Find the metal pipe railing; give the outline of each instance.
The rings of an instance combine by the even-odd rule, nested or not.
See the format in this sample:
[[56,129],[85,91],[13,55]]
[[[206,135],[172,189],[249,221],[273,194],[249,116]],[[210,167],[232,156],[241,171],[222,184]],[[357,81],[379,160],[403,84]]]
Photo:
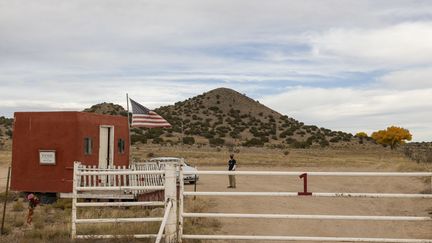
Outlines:
[[77,202],[76,205],[78,207],[101,207],[105,206],[109,207],[128,206],[164,206],[164,202],[160,201],[154,201],[152,202]]
[[432,172],[291,172],[269,171],[185,171],[184,174],[191,175],[240,175],[263,176],[298,176],[305,173],[310,176],[347,176],[351,177],[358,176],[362,177],[366,176],[377,177],[432,177]]
[[315,237],[293,236],[260,236],[238,235],[183,235],[183,239],[211,240],[251,240],[274,241],[305,241],[328,242],[381,242],[404,243],[432,243],[432,239],[403,239],[381,238],[366,238],[344,237]]
[[300,219],[323,220],[360,220],[383,221],[432,221],[432,217],[426,217],[404,216],[369,216],[347,215],[308,215],[286,214],[246,214],[224,213],[183,213],[182,216],[186,218],[251,218],[274,219]]
[[[409,194],[387,193],[330,193],[312,192],[307,196],[316,197],[330,197],[353,198],[421,198],[428,199],[432,198],[432,194]],[[255,196],[278,197],[295,197],[300,196],[304,197],[298,192],[184,192],[184,196]]]
[[163,186],[102,186],[82,187],[80,186],[75,189],[78,191],[99,191],[118,190],[164,190],[165,187]]
[[161,217],[156,217],[152,218],[146,217],[148,218],[108,218],[88,219],[76,219],[75,223],[76,222],[78,224],[84,224],[103,223],[117,223],[136,222],[155,222],[162,221],[163,218]]

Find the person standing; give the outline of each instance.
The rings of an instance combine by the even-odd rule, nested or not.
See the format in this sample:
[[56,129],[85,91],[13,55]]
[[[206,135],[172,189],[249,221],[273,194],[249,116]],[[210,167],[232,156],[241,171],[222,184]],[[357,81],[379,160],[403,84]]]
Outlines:
[[[234,154],[230,154],[230,160],[228,162],[228,170],[231,171],[235,171],[236,169],[236,165],[237,163],[235,159],[234,158]],[[235,175],[229,175],[229,184],[228,188],[236,188],[236,184]]]

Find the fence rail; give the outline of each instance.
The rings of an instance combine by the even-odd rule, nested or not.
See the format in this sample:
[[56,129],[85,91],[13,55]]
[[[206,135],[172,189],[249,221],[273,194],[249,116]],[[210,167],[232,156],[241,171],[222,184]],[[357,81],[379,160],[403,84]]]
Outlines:
[[240,235],[183,235],[182,238],[185,239],[193,239],[200,240],[198,239],[213,240],[254,240],[277,241],[306,241],[329,242],[381,242],[404,243],[431,243],[432,241],[431,239],[403,239],[381,238],[373,238],[335,237],[317,237],[295,236],[262,236]]
[[[421,198],[428,199],[432,198],[432,194],[409,194],[387,193],[328,193],[314,192],[310,192],[311,194],[306,196],[317,197],[328,197],[361,198]],[[294,197],[303,196],[301,192],[184,192],[183,196],[253,196],[276,197]]]
[[130,206],[163,206],[166,204],[165,203],[160,201],[156,201],[152,202],[151,201],[147,202],[77,202],[76,205],[78,207],[111,207]]
[[369,216],[347,215],[307,215],[285,214],[246,214],[224,213],[183,213],[182,216],[186,218],[252,218],[275,219],[301,219],[324,220],[356,220],[387,221],[432,221],[432,217],[426,217],[404,216]]
[[[305,215],[283,214],[250,214],[228,213],[184,213],[184,196],[252,196],[275,197],[302,197],[306,196],[317,197],[360,198],[415,198],[432,199],[432,194],[412,194],[390,193],[348,193],[338,192],[334,193],[318,192],[309,192],[307,189],[307,176],[329,176],[362,177],[432,177],[432,172],[291,172],[269,171],[186,171],[180,170],[180,203],[179,234],[180,242],[184,239],[207,240],[251,240],[274,241],[310,241],[333,242],[397,242],[414,243],[423,242],[432,243],[432,239],[403,239],[381,238],[331,237],[289,236],[267,236],[245,235],[197,235],[183,234],[183,230],[184,218],[201,218],[205,217],[214,218],[230,218],[281,219],[294,220],[298,219],[317,220],[338,220],[400,221],[432,221],[432,217],[398,216],[372,216],[350,215]],[[298,176],[303,179],[304,187],[304,192],[194,192],[184,191],[183,180],[184,182],[184,174],[193,175],[230,175],[253,176]]]
[[300,172],[296,172],[266,171],[185,171],[184,174],[191,175],[189,174],[195,175],[193,174],[202,175],[240,175],[263,176],[298,176],[304,174],[311,176],[336,176],[359,177],[363,177],[367,176],[376,177],[432,177],[432,172]]

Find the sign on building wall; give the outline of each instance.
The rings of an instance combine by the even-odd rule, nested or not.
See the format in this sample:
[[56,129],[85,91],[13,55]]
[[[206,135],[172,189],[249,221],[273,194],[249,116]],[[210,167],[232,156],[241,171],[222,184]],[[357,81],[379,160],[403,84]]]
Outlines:
[[39,150],[39,158],[40,164],[45,165],[55,165],[56,163],[56,161],[55,150]]

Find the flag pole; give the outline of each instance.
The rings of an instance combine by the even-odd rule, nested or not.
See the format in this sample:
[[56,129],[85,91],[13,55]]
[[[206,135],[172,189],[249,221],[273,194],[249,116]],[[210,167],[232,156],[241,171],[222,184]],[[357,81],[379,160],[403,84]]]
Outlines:
[[129,104],[129,100],[128,93],[126,93],[127,107],[127,116],[128,124],[129,144],[129,155],[128,153],[129,164],[130,166],[131,160],[131,147],[132,149],[131,138],[130,123],[130,119]]

